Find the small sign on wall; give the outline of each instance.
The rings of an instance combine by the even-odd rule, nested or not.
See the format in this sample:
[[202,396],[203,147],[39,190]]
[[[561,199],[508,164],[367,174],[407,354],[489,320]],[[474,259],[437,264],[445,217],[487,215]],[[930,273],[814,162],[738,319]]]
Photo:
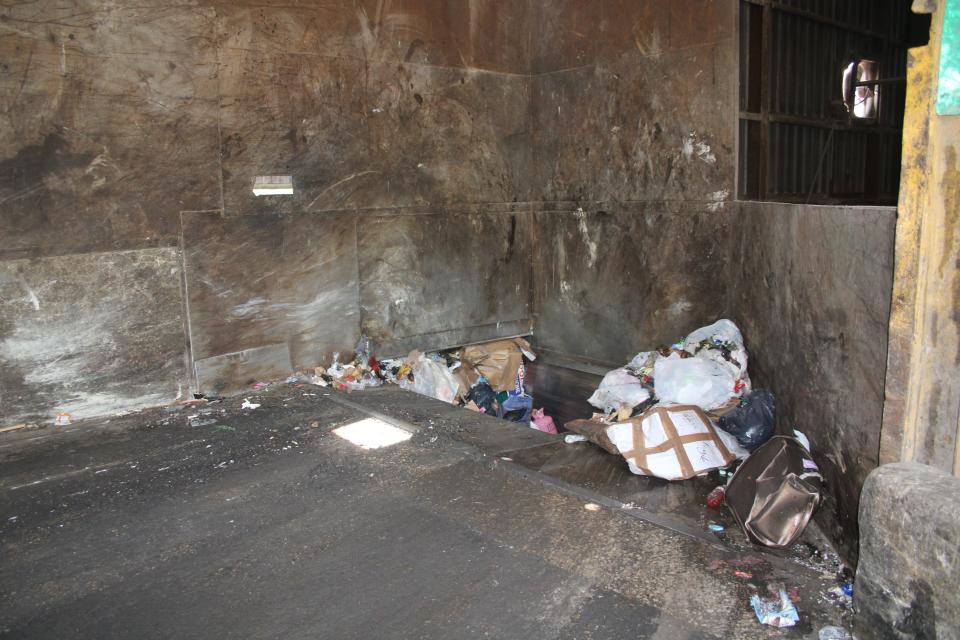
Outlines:
[[292,195],[294,191],[292,177],[288,175],[268,175],[264,176],[256,176],[252,188],[254,196],[281,195]]

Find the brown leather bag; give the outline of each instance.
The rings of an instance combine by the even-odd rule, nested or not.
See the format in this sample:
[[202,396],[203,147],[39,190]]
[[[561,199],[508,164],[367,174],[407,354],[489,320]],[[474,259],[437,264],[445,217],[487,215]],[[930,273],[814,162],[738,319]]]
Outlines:
[[820,475],[809,453],[795,438],[775,436],[754,451],[735,473],[727,485],[726,502],[748,537],[757,543],[776,548],[787,548],[795,542],[809,522],[821,498],[819,483]]

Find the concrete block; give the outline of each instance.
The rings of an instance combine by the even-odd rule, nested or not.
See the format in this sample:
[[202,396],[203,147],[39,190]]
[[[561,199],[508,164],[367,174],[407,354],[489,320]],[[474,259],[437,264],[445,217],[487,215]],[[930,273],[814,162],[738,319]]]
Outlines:
[[860,561],[857,569],[854,598],[857,630],[863,638],[906,640],[927,639],[950,640],[960,638],[960,479],[928,466],[912,463],[882,465],[867,477],[860,503]]

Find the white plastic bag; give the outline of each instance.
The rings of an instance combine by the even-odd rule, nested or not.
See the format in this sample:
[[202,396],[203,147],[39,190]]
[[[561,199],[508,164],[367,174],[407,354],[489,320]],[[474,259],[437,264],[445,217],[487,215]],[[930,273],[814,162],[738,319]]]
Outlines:
[[449,371],[445,365],[421,354],[413,363],[412,370],[414,378],[414,382],[401,381],[400,386],[420,394],[438,399],[451,404],[459,393],[460,384],[456,377]]
[[588,400],[591,405],[608,413],[618,410],[622,404],[632,408],[641,404],[650,398],[650,394],[637,377],[633,375],[625,368],[618,368],[607,373],[602,380],[598,388]]
[[[744,379],[749,387],[749,379],[747,375],[748,356],[743,341],[742,335],[735,323],[726,319],[721,319],[714,323],[691,332],[684,341],[684,349],[689,353],[710,359],[730,368],[735,374],[737,378]],[[718,350],[699,347],[705,340],[720,345],[726,345],[730,351],[730,356],[737,364],[732,363],[724,358]]]
[[731,369],[711,359],[700,357],[681,358],[677,353],[665,358],[659,358],[654,366],[654,382],[656,395],[661,402],[667,404],[690,404],[698,406],[707,411],[719,408],[738,395],[737,388],[737,377]]

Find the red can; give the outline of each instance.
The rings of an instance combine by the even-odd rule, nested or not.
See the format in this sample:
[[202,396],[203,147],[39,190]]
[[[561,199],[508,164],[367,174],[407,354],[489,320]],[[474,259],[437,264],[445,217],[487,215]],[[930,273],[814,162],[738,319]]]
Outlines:
[[725,487],[721,486],[718,486],[709,493],[706,499],[707,506],[715,509],[720,507],[724,504],[725,498]]

